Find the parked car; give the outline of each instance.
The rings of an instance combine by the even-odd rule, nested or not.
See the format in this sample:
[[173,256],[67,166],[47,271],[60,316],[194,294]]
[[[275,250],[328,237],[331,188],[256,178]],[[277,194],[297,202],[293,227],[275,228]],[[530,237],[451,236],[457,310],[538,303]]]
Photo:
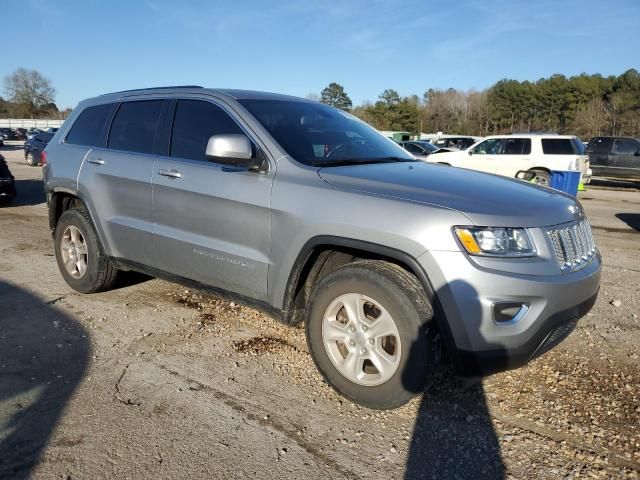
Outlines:
[[15,131],[13,129],[4,127],[0,129],[0,133],[4,136],[4,140],[17,140],[17,136]]
[[24,156],[28,165],[33,166],[41,165],[41,153],[54,135],[53,133],[46,133],[42,132],[35,135],[25,142],[24,147]]
[[587,154],[592,167],[594,176],[615,178],[629,180],[640,181],[640,138],[624,137],[605,137],[601,136],[592,138],[589,143],[587,150]]
[[39,133],[43,133],[43,130],[42,130],[38,128],[31,128],[27,130],[26,136],[27,140]]
[[399,144],[417,159],[424,159],[428,156],[435,153],[442,153],[450,150],[440,148],[427,141],[404,141]]
[[26,137],[27,129],[23,128],[16,128],[15,131],[16,131],[17,139],[20,140],[26,140]]
[[15,197],[16,193],[14,179],[3,156],[0,154],[0,205],[7,204]]
[[517,180],[417,161],[405,150],[353,116],[324,104],[288,96],[249,91],[170,87],[107,94],[81,102],[45,149],[43,175],[56,258],[62,276],[71,288],[87,294],[112,288],[120,269],[130,269],[200,287],[254,306],[291,325],[304,321],[310,354],[329,384],[350,399],[371,408],[393,408],[405,403],[420,392],[439,364],[443,347],[461,374],[479,375],[517,367],[550,349],[566,337],[596,301],[602,262],[583,211],[575,198]]
[[427,160],[433,162],[444,163],[453,166],[486,172],[514,178],[519,171],[528,171],[533,173],[532,182],[543,185],[550,186],[551,171],[580,171],[582,183],[589,183],[592,174],[582,143],[577,137],[565,135],[547,134],[514,134],[490,136],[486,137],[465,150],[457,152],[444,153]]

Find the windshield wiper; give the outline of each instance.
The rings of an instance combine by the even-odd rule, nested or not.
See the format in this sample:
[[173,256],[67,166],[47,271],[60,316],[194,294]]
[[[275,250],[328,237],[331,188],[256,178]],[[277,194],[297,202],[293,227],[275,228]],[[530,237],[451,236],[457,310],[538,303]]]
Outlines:
[[387,157],[354,158],[350,158],[337,160],[322,161],[314,162],[314,166],[320,167],[343,166],[367,164],[383,163],[406,162],[415,162],[415,159],[395,156],[389,156]]

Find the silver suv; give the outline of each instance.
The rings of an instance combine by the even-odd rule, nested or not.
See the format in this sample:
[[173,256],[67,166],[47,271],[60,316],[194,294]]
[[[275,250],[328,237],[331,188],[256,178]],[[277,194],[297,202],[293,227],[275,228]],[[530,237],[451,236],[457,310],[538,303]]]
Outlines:
[[552,190],[513,179],[416,161],[409,153],[352,115],[316,102],[276,94],[191,87],[170,87],[113,93],[82,101],[49,143],[43,156],[45,184],[58,264],[65,281],[75,290],[89,294],[114,287],[119,270],[135,270],[239,299],[291,325],[304,321],[309,350],[321,374],[343,395],[367,407],[385,409],[400,406],[420,392],[445,353],[462,375],[482,375],[520,366],[558,344],[593,305],[599,288],[601,261],[581,206],[575,199]]

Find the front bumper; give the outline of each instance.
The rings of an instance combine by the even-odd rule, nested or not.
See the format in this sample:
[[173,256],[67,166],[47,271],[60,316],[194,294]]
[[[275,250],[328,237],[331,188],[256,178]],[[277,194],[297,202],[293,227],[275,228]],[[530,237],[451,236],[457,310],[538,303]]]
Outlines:
[[[580,270],[568,274],[534,275],[497,270],[478,265],[463,252],[428,252],[419,259],[429,277],[445,318],[439,322],[456,368],[461,375],[485,375],[521,366],[559,343],[573,330],[577,321],[589,311],[595,302],[599,288],[601,261],[599,254],[594,257],[590,263]],[[528,305],[528,312],[515,321],[500,322],[495,318],[494,306],[503,302]]]

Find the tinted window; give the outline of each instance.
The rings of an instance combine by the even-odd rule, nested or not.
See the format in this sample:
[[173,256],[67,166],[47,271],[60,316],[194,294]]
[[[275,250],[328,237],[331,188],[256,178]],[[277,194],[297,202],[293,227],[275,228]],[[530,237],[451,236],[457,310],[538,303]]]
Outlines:
[[329,106],[313,102],[281,100],[262,100],[244,99],[239,101],[265,128],[287,153],[300,162],[314,166],[343,165],[358,163],[369,163],[403,161],[416,161],[413,157],[398,145],[352,115]]
[[629,154],[633,155],[639,148],[638,144],[634,141],[630,139],[616,139],[614,143],[613,153],[620,154]]
[[507,155],[526,154],[530,154],[531,150],[531,139],[515,138],[510,138],[508,139],[503,139],[503,151],[500,153]]
[[612,140],[609,138],[594,138],[589,142],[588,149],[589,152],[600,154],[608,154],[611,150],[612,144]]
[[143,153],[152,153],[155,136],[163,103],[163,100],[151,100],[147,101],[137,101],[122,103],[119,108],[113,121],[109,135],[108,148]]
[[228,114],[219,107],[208,102],[195,100],[180,100],[177,104],[175,113],[171,143],[170,156],[198,160],[206,160],[206,147],[210,136],[222,134],[243,134],[242,130]]
[[91,146],[96,145],[103,146],[103,134],[105,130],[107,120],[115,104],[104,104],[86,108],[77,118],[66,138],[66,143]]
[[406,150],[412,153],[419,154],[425,154],[424,150],[418,146],[413,144],[405,144],[404,146]]
[[576,153],[571,139],[542,139],[542,148],[544,154],[559,155],[575,155]]

